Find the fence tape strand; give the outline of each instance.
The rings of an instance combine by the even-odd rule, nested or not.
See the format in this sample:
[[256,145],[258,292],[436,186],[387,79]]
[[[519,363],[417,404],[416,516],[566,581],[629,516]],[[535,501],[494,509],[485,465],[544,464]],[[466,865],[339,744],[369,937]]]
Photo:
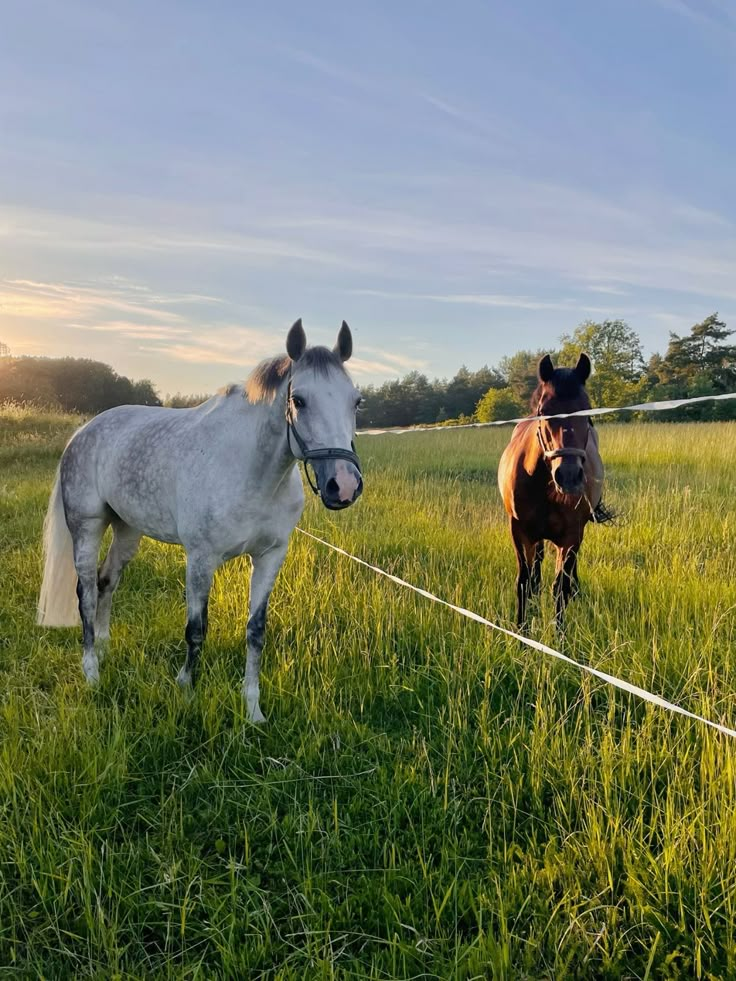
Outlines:
[[[634,404],[622,407],[600,407],[568,413],[545,415],[546,419],[598,416],[626,412],[657,412],[675,409],[688,405],[712,401],[720,401],[736,399],[736,392],[720,394]],[[386,435],[384,434],[399,435],[409,433],[433,431],[452,431],[460,429],[496,427],[528,421],[537,417],[528,415],[526,416],[488,422],[479,422],[450,425],[421,425],[405,428],[367,429],[358,431],[357,436]]]
[[732,738],[736,738],[736,730],[715,722],[686,709],[638,686],[580,662],[546,645],[496,624],[472,611],[444,600],[432,593],[384,570],[297,526],[299,533],[378,574],[418,594],[431,601],[442,605],[467,618],[516,640],[533,649],[571,665],[581,671],[592,675],[621,690],[659,707],[697,721]]

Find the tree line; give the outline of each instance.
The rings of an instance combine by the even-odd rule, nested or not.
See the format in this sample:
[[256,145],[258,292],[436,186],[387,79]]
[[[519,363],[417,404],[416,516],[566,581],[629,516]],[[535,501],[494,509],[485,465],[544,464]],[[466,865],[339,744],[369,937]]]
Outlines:
[[117,373],[107,364],[83,358],[12,357],[4,344],[5,353],[0,349],[0,403],[7,401],[91,415],[120,404],[162,405],[162,401],[149,379],[134,381]]
[[[464,367],[451,379],[430,379],[415,370],[399,380],[362,388],[365,401],[360,423],[363,428],[454,422],[489,422],[529,414],[531,398],[537,384],[537,363],[548,352],[556,365],[574,365],[581,351],[589,354],[595,370],[587,385],[593,405],[614,407],[637,403],[736,392],[736,346],[728,342],[733,333],[715,312],[693,327],[687,336],[671,333],[665,355],[657,353],[645,361],[639,336],[624,320],[585,321],[570,334],[563,334],[555,349],[523,350],[501,360],[496,367],[485,366],[474,374]],[[736,400],[701,404],[657,414],[659,419],[736,419]]]
[[[537,364],[541,356],[550,352],[555,364],[574,365],[581,350],[589,354],[595,370],[587,385],[593,405],[612,407],[655,400],[676,399],[736,391],[736,346],[728,341],[733,333],[715,312],[682,336],[671,332],[665,355],[655,354],[645,361],[639,335],[624,320],[585,321],[570,334],[562,335],[555,350],[523,350],[501,360],[497,366],[471,371],[464,366],[450,379],[431,379],[415,370],[401,378],[362,388],[364,400],[359,421],[361,429],[472,421],[486,422],[526,415],[537,383]],[[119,404],[167,405],[180,408],[198,404],[209,396],[173,394],[162,399],[149,379],[134,381],[117,373],[108,365],[88,359],[64,358],[12,357],[6,345],[0,344],[0,402],[32,403],[90,415]],[[658,414],[659,419],[736,419],[736,400],[706,403]]]

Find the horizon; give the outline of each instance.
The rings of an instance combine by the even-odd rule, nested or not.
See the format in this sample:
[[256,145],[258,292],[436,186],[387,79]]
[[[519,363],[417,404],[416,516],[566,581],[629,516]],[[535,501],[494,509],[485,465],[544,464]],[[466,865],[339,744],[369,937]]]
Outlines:
[[[452,382],[464,369],[472,375],[488,370],[500,376],[504,375],[501,367],[504,357],[511,357],[529,349],[519,349],[502,356],[498,362],[484,362],[480,364],[459,364],[453,369],[442,374],[432,374],[420,369],[408,369],[398,374],[386,376],[376,381],[358,382],[360,388],[365,389],[370,386],[378,389],[385,384],[404,381],[409,375],[416,373],[426,378],[431,384]],[[242,376],[221,382],[209,390],[203,389],[184,392],[179,390],[162,390],[151,378],[128,376],[114,364],[103,359],[90,359],[107,365],[119,376],[127,377],[131,382],[151,381],[158,396],[163,400],[180,395],[185,397],[194,396],[203,396],[210,397],[229,385],[245,383],[253,370],[249,367]],[[55,359],[56,356],[41,352],[29,355],[9,349],[4,356],[12,358],[26,357]],[[552,356],[553,360],[557,361],[562,340],[561,335],[543,350]],[[273,356],[277,357],[284,352],[276,352],[254,363],[254,368],[263,361],[267,361]],[[85,353],[77,355],[62,355],[57,357],[89,358]],[[542,353],[542,349],[528,351],[535,355]],[[592,361],[592,374],[596,374],[595,362]],[[661,348],[654,352],[663,354],[666,348]],[[0,337],[0,348],[5,344]],[[559,362],[558,367],[566,366]],[[700,322],[707,319],[704,315]],[[644,367],[649,359],[645,358]],[[348,364],[349,372],[352,359]]]
[[378,384],[416,370],[434,378],[448,377],[448,364],[479,369],[523,349],[550,347],[584,320],[623,319],[640,335],[646,356],[665,349],[668,331],[683,333],[717,309],[726,323],[736,320],[736,195],[731,176],[736,137],[727,124],[735,100],[736,10],[721,0],[632,0],[588,6],[576,0],[555,10],[536,0],[519,9],[488,8],[472,1],[450,10],[376,4],[369,19],[336,3],[251,10],[224,1],[213,11],[191,3],[129,4],[122,13],[80,0],[62,9],[47,2],[10,5],[0,46],[4,74],[0,111],[6,137],[0,150],[2,259],[0,337],[14,353],[94,358],[133,379],[150,378],[161,394],[209,392],[246,375],[258,361],[282,351],[290,323],[302,316],[310,344],[333,345],[342,319],[350,324],[356,347],[350,370],[359,384]]

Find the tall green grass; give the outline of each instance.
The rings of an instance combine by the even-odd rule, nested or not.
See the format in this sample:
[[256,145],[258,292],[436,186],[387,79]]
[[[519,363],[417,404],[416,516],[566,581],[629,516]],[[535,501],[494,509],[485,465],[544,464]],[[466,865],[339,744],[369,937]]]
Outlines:
[[[696,723],[642,703],[418,597],[296,535],[273,595],[262,681],[265,729],[247,725],[239,695],[247,598],[247,561],[236,560],[218,573],[210,606],[211,628],[195,698],[184,700],[173,681],[184,652],[183,558],[179,550],[146,542],[115,598],[112,645],[98,691],[85,687],[75,631],[42,631],[34,626],[41,524],[56,460],[76,419],[5,412],[0,432],[0,976],[163,978],[736,978],[736,745]],[[736,494],[736,424],[601,426],[609,502],[621,515],[616,525],[589,529],[581,555],[582,596],[570,608],[564,642],[554,633],[550,559],[545,564],[545,592],[527,627],[531,635],[718,721],[736,723]],[[366,491],[358,507],[335,516],[310,497],[301,525],[379,565],[503,624],[513,613],[514,559],[494,476],[507,431],[485,430],[362,438]]]

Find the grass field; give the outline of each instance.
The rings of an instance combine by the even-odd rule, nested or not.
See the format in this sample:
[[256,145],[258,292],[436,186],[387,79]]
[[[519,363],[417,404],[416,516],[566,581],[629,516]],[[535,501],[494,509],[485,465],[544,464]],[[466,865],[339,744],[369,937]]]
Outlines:
[[[261,685],[266,728],[246,724],[240,696],[248,563],[236,560],[218,573],[210,607],[211,629],[196,697],[187,703],[173,680],[183,657],[183,564],[181,551],[148,542],[127,572],[114,606],[112,646],[98,691],[85,687],[76,631],[42,631],[34,626],[41,525],[56,460],[77,419],[8,410],[0,418],[0,977],[193,978],[736,978],[736,744],[694,722],[652,707],[429,603],[297,535],[274,591]],[[608,502],[621,514],[617,525],[589,529],[580,560],[583,596],[570,607],[565,651],[715,720],[736,724],[736,424],[600,426],[601,446],[608,469]],[[494,477],[507,431],[484,430],[362,438],[366,491],[358,507],[335,516],[310,498],[301,525],[443,597],[508,625],[513,611],[514,560]],[[543,600],[527,630],[555,645],[548,559]]]

